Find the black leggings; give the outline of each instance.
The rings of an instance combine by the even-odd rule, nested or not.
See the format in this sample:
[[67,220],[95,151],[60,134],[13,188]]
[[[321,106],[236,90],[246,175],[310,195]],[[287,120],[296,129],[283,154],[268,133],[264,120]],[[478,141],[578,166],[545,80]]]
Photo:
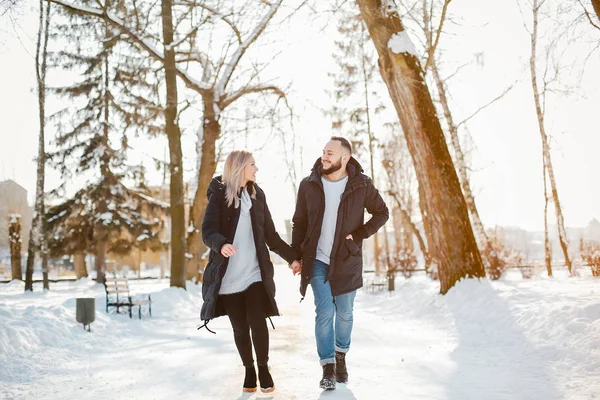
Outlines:
[[[245,367],[252,367],[254,362],[252,351],[252,344],[253,341],[258,365],[267,365],[268,361],[269,341],[269,335],[266,320],[266,307],[267,295],[262,282],[257,282],[252,284],[243,292],[218,296],[223,304],[231,322],[233,329],[235,342],[242,361]],[[250,328],[252,333],[252,341],[250,338]]]

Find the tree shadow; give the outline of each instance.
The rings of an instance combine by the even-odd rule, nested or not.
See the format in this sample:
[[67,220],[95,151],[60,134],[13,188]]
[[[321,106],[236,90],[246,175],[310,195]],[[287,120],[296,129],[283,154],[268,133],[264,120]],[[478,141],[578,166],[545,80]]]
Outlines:
[[448,399],[454,400],[477,399],[496,400],[504,399],[516,400],[543,399],[547,400],[560,398],[560,391],[556,388],[553,375],[549,369],[548,362],[555,357],[556,352],[548,346],[540,346],[530,342],[517,322],[506,299],[502,298],[486,279],[478,283],[474,281],[461,288],[453,288],[461,292],[450,293],[446,302],[448,309],[452,315],[458,335],[458,345],[450,355],[456,366],[454,376],[450,375],[447,383]]

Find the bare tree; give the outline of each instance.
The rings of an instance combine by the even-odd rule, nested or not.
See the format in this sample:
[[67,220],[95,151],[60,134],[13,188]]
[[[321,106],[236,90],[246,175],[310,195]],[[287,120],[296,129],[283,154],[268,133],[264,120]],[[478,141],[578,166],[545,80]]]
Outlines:
[[38,249],[41,253],[42,261],[43,285],[44,289],[49,290],[48,271],[48,250],[46,232],[45,203],[45,168],[47,156],[45,149],[45,130],[46,82],[47,60],[47,49],[49,36],[50,14],[51,5],[43,0],[39,0],[39,22],[36,49],[35,63],[38,92],[39,137],[38,142],[37,176],[35,210],[33,219],[28,247],[28,252],[26,270],[26,280],[25,291],[33,291],[33,270],[35,258],[35,254]]
[[396,257],[402,253],[412,253],[412,236],[416,238],[425,262],[425,269],[428,273],[432,259],[421,233],[412,219],[414,205],[413,194],[415,177],[405,140],[397,123],[389,125],[391,137],[382,144],[383,154],[383,159],[382,163],[387,176],[388,194],[392,199],[395,205],[392,209],[392,214],[394,218],[394,224],[396,248]]
[[[243,27],[248,21],[244,21],[244,6],[237,13],[238,21],[220,9],[199,2],[199,8],[207,11],[217,20],[228,26],[233,34],[224,54],[210,60],[208,53],[195,54],[191,51],[179,53],[183,60],[197,59],[203,68],[203,81],[207,84],[199,93],[202,99],[203,111],[203,122],[200,141],[200,162],[196,192],[190,208],[187,244],[187,273],[190,278],[204,269],[202,254],[206,251],[201,239],[200,229],[207,204],[206,190],[215,173],[218,160],[217,155],[217,140],[222,136],[222,112],[244,96],[262,93],[272,93],[281,98],[285,98],[284,91],[275,85],[257,83],[261,68],[255,67],[248,74],[248,78],[234,80],[234,73],[241,71],[242,58],[263,33],[284,0],[278,0],[271,3],[263,2],[264,10],[258,22],[244,33]],[[230,47],[236,48],[232,54],[227,54]],[[252,5],[250,11],[254,10],[256,5]],[[249,18],[251,12],[247,12]]]
[[424,79],[424,72],[418,59],[416,51],[408,35],[396,10],[391,10],[379,0],[357,0],[358,4],[378,53],[380,70],[398,114],[409,148],[419,183],[419,193],[420,205],[428,241],[436,257],[441,286],[440,291],[444,294],[460,279],[464,277],[472,278],[485,276],[485,272],[469,219],[468,211],[460,185],[428,87]]
[[[171,173],[172,251],[172,276],[182,285],[179,268],[185,258],[187,265],[186,270],[189,278],[202,268],[202,255],[204,247],[200,238],[200,227],[206,206],[206,189],[215,172],[217,161],[217,141],[221,136],[221,118],[224,110],[242,97],[263,93],[271,93],[280,98],[284,96],[284,92],[275,85],[263,83],[258,79],[262,68],[255,66],[241,72],[243,57],[264,31],[283,1],[252,3],[240,7],[238,2],[219,2],[182,0],[175,2],[162,3],[163,37],[159,39],[135,23],[135,18],[122,19],[112,13],[98,0],[98,7],[90,7],[83,4],[78,5],[64,0],[49,0],[79,14],[103,19],[116,28],[132,43],[136,45],[165,66],[165,73],[174,74],[190,89],[201,97],[203,109],[202,128],[199,132],[199,168],[197,189],[190,211],[186,254],[184,245],[176,244],[185,233],[183,209],[184,193],[183,188],[180,133],[176,123],[178,115],[174,83],[171,78],[167,79],[169,114],[167,132],[171,158],[170,169]],[[224,42],[199,40],[198,36],[203,33],[200,28],[208,23],[220,22],[230,29],[233,39]],[[204,43],[210,47],[217,43],[214,58],[206,51],[202,51],[197,47]],[[162,52],[155,47],[154,42],[163,45]],[[262,7],[262,13],[257,17],[257,7]],[[232,19],[232,15],[238,15],[239,22]],[[257,24],[247,27],[255,19]],[[198,77],[192,74],[199,70]],[[209,38],[217,35],[208,33]]]
[[539,25],[540,11],[546,0],[533,0],[531,4],[532,18],[532,28],[530,32],[530,38],[531,52],[529,62],[533,94],[538,122],[539,129],[542,141],[542,150],[545,172],[544,177],[546,186],[546,178],[550,186],[550,192],[554,205],[560,245],[570,274],[572,273],[572,263],[568,251],[568,241],[554,173],[550,152],[549,137],[546,130],[545,119],[545,110],[546,94],[550,89],[550,85],[557,79],[559,72],[559,66],[554,66],[553,70],[549,70],[549,64],[551,61],[551,52],[555,43],[551,43],[546,50],[546,64],[541,85],[539,83],[537,65],[538,52],[537,48],[539,39],[538,30]]
[[[424,40],[422,44],[425,51],[425,72],[431,71],[433,80],[437,89],[438,98],[447,128],[449,139],[449,144],[452,149],[453,160],[455,164],[473,227],[475,231],[480,251],[485,250],[488,246],[488,239],[478,211],[468,175],[468,164],[465,158],[465,152],[461,145],[459,137],[459,128],[486,108],[503,97],[513,87],[511,86],[498,96],[472,113],[463,121],[456,121],[451,110],[450,99],[447,83],[448,78],[444,78],[440,71],[439,65],[442,59],[442,54],[439,47],[444,30],[444,25],[447,25],[449,6],[452,0],[421,0],[417,1],[404,1],[399,3],[403,8],[403,13],[409,17],[423,32]],[[496,254],[492,251],[486,251],[481,253],[485,264],[490,265],[493,261],[484,256]]]

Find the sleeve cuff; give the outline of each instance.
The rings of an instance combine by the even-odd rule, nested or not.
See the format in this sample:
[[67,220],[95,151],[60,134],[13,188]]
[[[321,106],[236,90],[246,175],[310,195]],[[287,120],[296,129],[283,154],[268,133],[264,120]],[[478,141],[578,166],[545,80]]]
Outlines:
[[367,238],[369,236],[368,235],[364,226],[362,226],[358,228],[353,232],[351,234],[352,236],[354,241],[361,241]]

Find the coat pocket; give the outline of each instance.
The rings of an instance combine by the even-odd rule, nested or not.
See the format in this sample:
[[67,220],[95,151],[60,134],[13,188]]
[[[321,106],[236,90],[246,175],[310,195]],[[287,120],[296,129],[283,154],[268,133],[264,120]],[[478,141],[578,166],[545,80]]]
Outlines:
[[338,256],[341,261],[345,264],[349,258],[358,258],[362,259],[361,248],[351,239],[344,239],[344,243],[339,252]]

